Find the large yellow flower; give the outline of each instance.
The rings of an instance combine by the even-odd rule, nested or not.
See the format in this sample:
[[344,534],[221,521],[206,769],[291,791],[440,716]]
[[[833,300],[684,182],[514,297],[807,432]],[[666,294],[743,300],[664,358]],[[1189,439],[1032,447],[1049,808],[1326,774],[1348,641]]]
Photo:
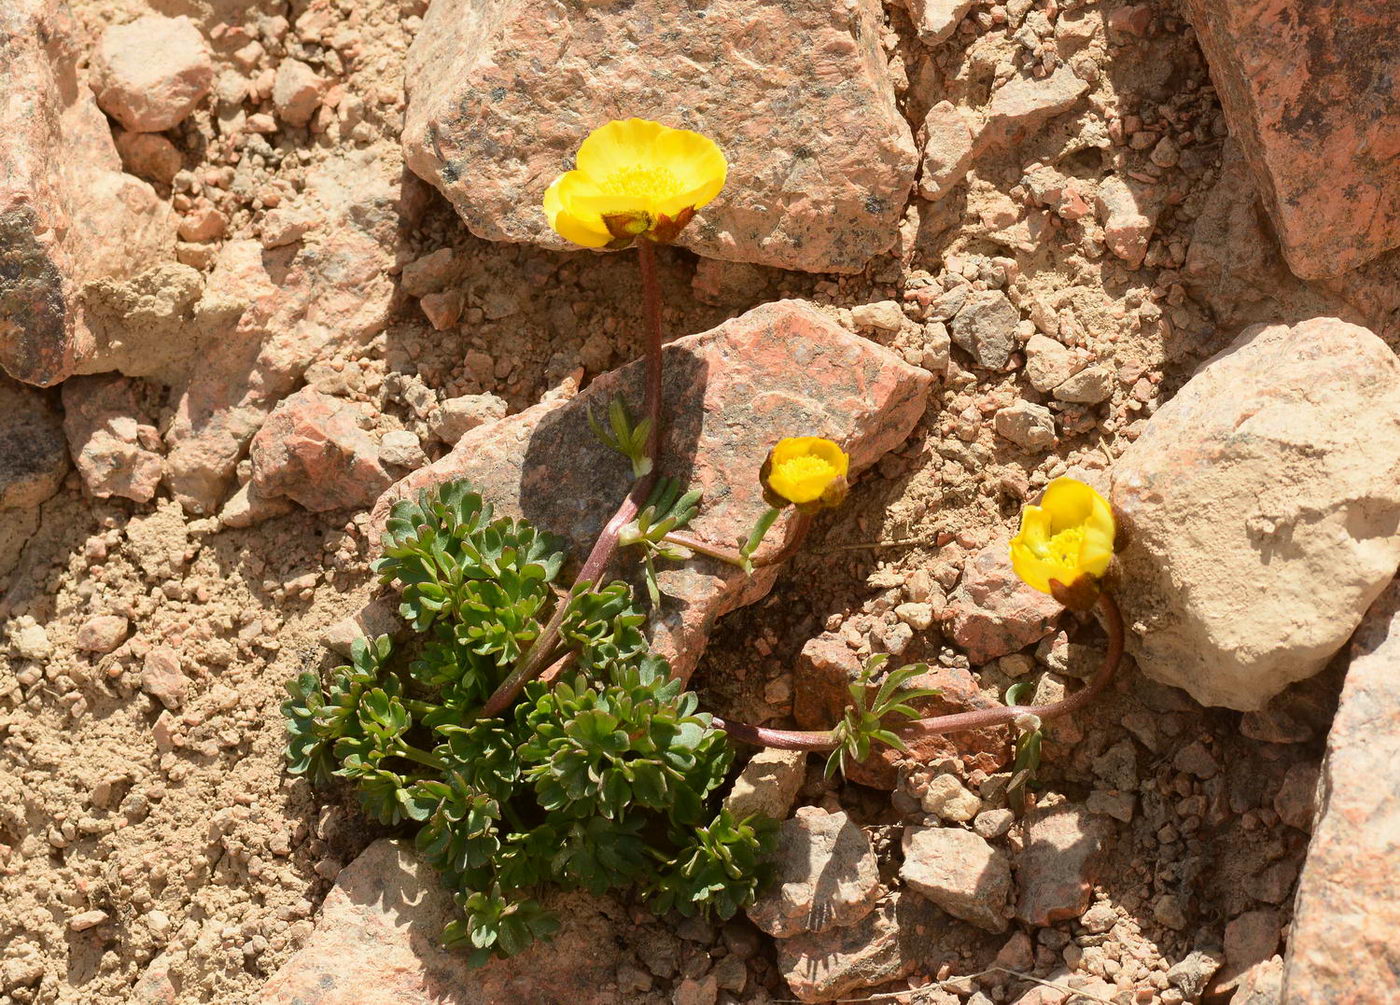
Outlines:
[[1037,591],[1053,595],[1052,582],[1069,588],[1086,575],[1096,580],[1104,574],[1112,558],[1116,531],[1114,516],[1108,502],[1090,486],[1073,478],[1061,477],[1049,483],[1039,506],[1027,506],[1022,514],[1019,532],[1010,542],[1011,563],[1018,576]]
[[772,450],[764,467],[762,478],[770,494],[778,498],[772,502],[780,504],[794,503],[800,507],[836,506],[843,501],[846,493],[849,458],[835,442],[821,437],[793,437],[780,440]]
[[588,247],[624,246],[640,236],[663,243],[672,242],[698,209],[713,200],[724,186],[728,163],[715,143],[696,132],[671,128],[647,119],[614,120],[593,131],[583,142],[576,156],[576,169],[563,174],[552,183],[544,195],[543,205],[550,227],[569,241]]

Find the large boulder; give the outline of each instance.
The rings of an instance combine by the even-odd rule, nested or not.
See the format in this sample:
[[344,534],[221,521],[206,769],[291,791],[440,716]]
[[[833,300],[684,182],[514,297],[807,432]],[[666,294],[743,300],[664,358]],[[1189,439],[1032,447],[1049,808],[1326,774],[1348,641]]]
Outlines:
[[1394,168],[1400,145],[1400,104],[1394,85],[1400,73],[1400,48],[1394,44],[1397,11],[1393,3],[1356,4],[1338,0],[1188,0],[1186,8],[1206,55],[1232,134],[1241,141],[1290,267],[1303,279],[1337,276],[1400,244],[1400,176]]
[[1297,1004],[1396,999],[1400,994],[1400,862],[1395,853],[1400,844],[1400,778],[1393,769],[1400,756],[1400,583],[1397,579],[1371,609],[1353,641],[1351,662],[1328,741],[1318,793],[1319,812],[1298,889],[1281,1000]]
[[[665,347],[666,414],[660,471],[704,492],[699,514],[688,529],[697,537],[726,547],[746,535],[766,506],[757,474],[774,442],[787,435],[822,435],[841,443],[848,452],[853,477],[903,442],[923,413],[931,375],[884,348],[844,330],[813,307],[795,300],[762,305],[712,330],[676,340]],[[446,456],[398,481],[375,505],[370,533],[381,530],[394,503],[447,480],[466,478],[504,515],[521,516],[569,540],[574,556],[583,557],[631,484],[630,463],[601,443],[590,429],[587,413],[603,414],[614,395],[623,395],[636,415],[643,400],[643,360],[599,378],[570,401],[549,401],[466,433]],[[699,557],[682,565],[665,563],[658,577],[664,601],[650,628],[653,648],[671,660],[677,676],[688,677],[718,616],[765,596],[780,570],[773,565],[748,576],[730,564]],[[770,530],[764,549],[784,540],[794,517],[789,509]],[[614,574],[636,577],[636,557],[624,552],[614,565]]]
[[628,3],[560,4],[547,0],[433,0],[409,56],[404,146],[409,166],[447,195],[474,234],[494,240],[527,241],[558,249],[573,247],[548,228],[540,205],[544,190],[570,163],[583,137],[610,119],[638,116],[700,131],[717,141],[731,165],[727,188],[684,233],[680,243],[706,256],[811,271],[855,272],[892,244],[914,181],[918,157],[909,127],[897,108],[880,41],[883,15],[880,0],[793,0],[779,5],[726,0],[697,4],[644,0]]
[[57,0],[9,0],[0,7],[0,106],[0,266],[0,367],[18,380],[43,386],[55,384],[74,372],[78,362],[95,354],[94,340],[84,320],[83,289],[89,281],[133,276],[174,250],[173,215],[149,184],[123,172],[111,132],[82,77],[78,62],[85,56],[71,13]]
[[1400,564],[1400,359],[1368,330],[1325,317],[1292,326],[1255,326],[1209,362],[1151,419],[1141,437],[1125,451],[1114,471],[1113,501],[1128,531],[1120,596],[1129,630],[1129,645],[1145,674],[1186,690],[1202,703],[1255,710],[1288,685],[1317,673],[1342,645]]

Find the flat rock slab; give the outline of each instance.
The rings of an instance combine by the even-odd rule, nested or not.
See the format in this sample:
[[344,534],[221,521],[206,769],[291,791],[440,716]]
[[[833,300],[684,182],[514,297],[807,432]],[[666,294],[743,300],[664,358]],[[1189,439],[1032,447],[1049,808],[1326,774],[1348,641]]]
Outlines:
[[1017,892],[1014,917],[1032,926],[1041,927],[1081,916],[1089,905],[1111,825],[1102,818],[1091,815],[1084,807],[1066,804],[1037,808],[1026,816],[1024,844],[1015,861]]
[[171,253],[175,236],[172,213],[149,184],[123,172],[111,132],[77,64],[87,53],[68,7],[57,0],[7,0],[0,8],[0,111],[0,281],[0,368],[19,380],[45,387],[60,382],[95,351],[94,340],[83,319],[82,288],[92,280],[133,275]]
[[573,893],[553,896],[545,905],[557,912],[563,924],[551,943],[537,945],[510,960],[495,960],[480,968],[468,967],[466,954],[444,950],[438,943],[443,927],[455,917],[451,897],[432,868],[421,862],[406,843],[379,839],[342,871],[323,904],[312,936],[261,989],[254,1000],[261,1005],[513,1005],[524,1002],[558,1005],[603,1001],[640,1005],[643,1000],[617,988],[614,974],[622,959],[618,942],[631,928],[622,909],[609,900]]
[[1233,136],[1239,138],[1291,269],[1302,278],[1336,277],[1400,244],[1400,176],[1394,168],[1400,144],[1400,123],[1394,82],[1400,74],[1400,48],[1394,44],[1397,10],[1393,3],[1355,4],[1339,0],[1188,0],[1185,6],[1204,51]]
[[774,880],[748,909],[748,916],[760,928],[778,938],[851,925],[870,913],[882,890],[873,847],[866,833],[843,812],[832,813],[815,806],[803,806],[779,828]]
[[1281,1000],[1292,1004],[1400,1000],[1400,795],[1400,777],[1394,767],[1400,760],[1400,581],[1395,582],[1379,597],[1354,637],[1351,662],[1328,741],[1318,793],[1320,806],[1296,898]]
[[[794,300],[763,305],[710,331],[676,340],[665,348],[666,427],[663,435],[661,471],[705,493],[690,532],[699,538],[728,546],[746,534],[766,507],[757,473],[774,442],[787,435],[821,435],[839,442],[850,455],[853,476],[904,441],[924,411],[931,375],[879,346],[844,330],[811,306]],[[621,394],[638,415],[643,399],[643,360],[601,377],[572,400],[545,402],[503,420],[470,430],[445,457],[395,483],[373,508],[370,533],[376,540],[394,502],[446,481],[465,477],[495,506],[498,515],[520,516],[573,542],[573,557],[580,562],[632,483],[629,462],[599,442],[586,421],[589,408],[601,418],[614,395]],[[700,557],[683,565],[664,563],[659,579],[665,599],[650,627],[653,650],[671,660],[675,675],[689,678],[716,618],[766,595],[779,571],[761,568],[750,578],[726,563]],[[765,550],[784,540],[793,517],[789,508],[769,532]],[[615,564],[613,575],[636,576],[635,556],[622,554]]]
[[932,976],[947,966],[952,976],[979,972],[992,962],[999,939],[958,924],[920,895],[895,892],[884,897],[860,923],[787,939],[778,942],[778,967],[795,997],[805,1002],[826,1002],[848,997],[854,990],[882,985],[917,972]]
[[891,246],[915,178],[917,154],[909,126],[898,111],[881,44],[883,14],[879,0],[792,0],[778,5],[726,0],[697,4],[666,0],[565,4],[544,0],[433,0],[409,55],[404,146],[409,166],[451,200],[473,233],[489,239],[532,242],[554,249],[574,248],[549,229],[540,205],[544,189],[567,168],[585,135],[611,119],[637,116],[699,131],[717,142],[731,164],[726,189],[685,232],[680,243],[710,257],[819,272],[854,272]]
[[1201,703],[1256,710],[1290,684],[1318,673],[1339,649],[1400,565],[1400,361],[1387,345],[1365,328],[1320,317],[1293,326],[1254,326],[1206,364],[1152,419],[1114,467],[1112,500],[1130,539],[1122,553],[1123,587],[1119,596],[1128,628],[1128,646],[1146,675],[1184,689]]

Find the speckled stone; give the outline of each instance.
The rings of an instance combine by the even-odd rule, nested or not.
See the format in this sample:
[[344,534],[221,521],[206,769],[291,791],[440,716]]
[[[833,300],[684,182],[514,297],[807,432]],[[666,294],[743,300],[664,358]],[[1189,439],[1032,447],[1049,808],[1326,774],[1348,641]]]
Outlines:
[[1400,861],[1394,851],[1400,843],[1400,778],[1393,768],[1400,755],[1400,582],[1395,580],[1374,604],[1353,638],[1350,666],[1325,751],[1319,797],[1320,807],[1298,888],[1284,976],[1283,1001],[1306,1005],[1398,997],[1396,974],[1400,972]]
[[112,135],[77,63],[86,54],[67,6],[55,0],[9,0],[0,7],[0,93],[14,99],[0,102],[0,272],[0,367],[17,379],[44,387],[60,382],[96,351],[95,341],[85,322],[81,294],[84,284],[95,279],[130,276],[171,253],[174,242],[173,215],[149,184],[123,172]]
[[531,242],[552,248],[573,247],[549,230],[539,203],[547,184],[568,167],[583,137],[610,119],[637,116],[700,131],[719,144],[731,165],[726,189],[685,232],[680,243],[706,256],[818,272],[855,272],[892,245],[915,177],[918,156],[908,124],[898,111],[882,45],[883,13],[879,0],[792,0],[778,5],[726,0],[694,5],[663,0],[562,5],[548,0],[433,0],[410,54],[406,80],[409,97],[403,139],[409,166],[451,200],[473,233],[488,239]]
[[1355,4],[1337,0],[1189,0],[1184,6],[1207,58],[1232,136],[1239,139],[1289,266],[1301,278],[1338,276],[1400,244],[1400,177],[1394,168],[1400,137],[1394,82],[1400,74],[1400,52],[1394,44],[1397,10],[1393,3]]

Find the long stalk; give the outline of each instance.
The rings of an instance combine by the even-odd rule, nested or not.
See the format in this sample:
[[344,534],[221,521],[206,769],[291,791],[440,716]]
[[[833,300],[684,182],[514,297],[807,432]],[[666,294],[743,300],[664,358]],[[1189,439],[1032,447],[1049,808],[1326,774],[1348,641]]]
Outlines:
[[[601,583],[602,575],[616,553],[621,529],[635,518],[649,495],[658,471],[662,417],[663,339],[661,325],[660,291],[652,242],[643,238],[637,242],[642,283],[647,336],[646,351],[645,408],[650,424],[646,450],[651,463],[649,473],[637,481],[616,512],[604,527],[575,579],[574,586],[585,583],[596,589]],[[543,672],[555,648],[567,606],[567,600],[557,601],[551,618],[512,672],[484,704],[480,714],[487,717],[499,715],[514,702],[523,688]]]
[[[1118,669],[1124,648],[1124,628],[1120,610],[1109,593],[1101,592],[1097,606],[1104,619],[1109,645],[1102,667],[1087,685],[1061,701],[1041,706],[1020,705],[1000,707],[907,721],[890,727],[904,738],[945,734],[1009,725],[1022,715],[1033,714],[1043,722],[1068,715],[1086,706],[1110,684]],[[830,751],[839,744],[834,731],[791,731],[731,722],[716,716],[713,720],[715,726],[724,730],[734,739],[751,744],[791,750]]]

